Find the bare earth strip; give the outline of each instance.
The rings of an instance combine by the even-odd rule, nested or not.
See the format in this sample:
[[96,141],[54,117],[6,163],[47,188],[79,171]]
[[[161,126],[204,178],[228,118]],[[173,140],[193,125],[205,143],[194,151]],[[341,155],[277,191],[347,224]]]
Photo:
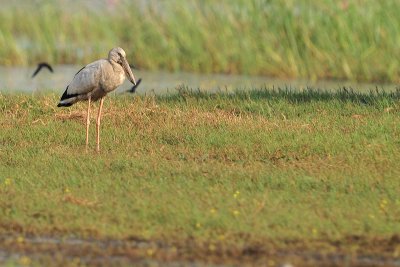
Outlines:
[[96,266],[118,266],[135,264],[135,266],[400,266],[399,256],[400,252],[400,237],[395,235],[387,239],[369,239],[358,236],[349,237],[343,240],[332,241],[326,240],[316,240],[309,242],[291,240],[280,242],[266,240],[262,242],[235,247],[228,247],[222,243],[217,244],[197,243],[193,240],[177,241],[156,241],[133,238],[122,240],[100,239],[87,239],[53,236],[24,236],[13,233],[0,235],[0,264],[15,262],[22,264],[55,264],[65,266],[85,265]]

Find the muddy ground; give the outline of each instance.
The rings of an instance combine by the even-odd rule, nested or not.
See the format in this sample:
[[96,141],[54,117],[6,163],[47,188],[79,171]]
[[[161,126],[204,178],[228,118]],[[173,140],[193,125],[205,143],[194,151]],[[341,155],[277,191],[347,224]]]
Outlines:
[[79,266],[83,265],[96,266],[232,266],[370,266],[400,266],[400,234],[385,238],[368,238],[357,236],[348,237],[341,240],[315,240],[306,242],[298,240],[276,241],[259,241],[245,242],[241,245],[218,243],[200,243],[192,239],[173,241],[142,240],[134,237],[123,240],[85,238],[85,239],[61,236],[56,234],[50,235],[43,235],[24,234],[12,232],[1,232],[0,237],[0,265],[11,262],[17,265],[24,265]]

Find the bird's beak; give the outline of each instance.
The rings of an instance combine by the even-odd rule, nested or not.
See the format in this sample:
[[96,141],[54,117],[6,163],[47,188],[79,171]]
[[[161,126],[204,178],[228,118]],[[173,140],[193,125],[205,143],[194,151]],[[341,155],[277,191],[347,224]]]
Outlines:
[[135,85],[136,85],[136,81],[131,69],[129,65],[129,64],[125,58],[122,61],[122,66],[128,79]]

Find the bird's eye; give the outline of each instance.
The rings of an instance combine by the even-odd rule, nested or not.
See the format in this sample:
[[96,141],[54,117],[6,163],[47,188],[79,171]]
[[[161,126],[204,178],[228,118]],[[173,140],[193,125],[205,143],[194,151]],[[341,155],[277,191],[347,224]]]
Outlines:
[[122,55],[119,51],[118,54],[121,58],[122,56]]

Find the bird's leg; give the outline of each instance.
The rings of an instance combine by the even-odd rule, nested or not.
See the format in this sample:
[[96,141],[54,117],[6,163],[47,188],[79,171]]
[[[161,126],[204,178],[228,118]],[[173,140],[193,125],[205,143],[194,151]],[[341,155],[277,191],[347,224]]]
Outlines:
[[100,100],[99,111],[98,109],[98,114],[96,122],[97,141],[97,152],[101,151],[100,150],[100,127],[101,113],[104,100],[104,98],[103,96]]
[[90,117],[90,110],[91,98],[89,95],[88,102],[87,116],[86,125],[86,153],[88,150],[88,143],[89,133]]

